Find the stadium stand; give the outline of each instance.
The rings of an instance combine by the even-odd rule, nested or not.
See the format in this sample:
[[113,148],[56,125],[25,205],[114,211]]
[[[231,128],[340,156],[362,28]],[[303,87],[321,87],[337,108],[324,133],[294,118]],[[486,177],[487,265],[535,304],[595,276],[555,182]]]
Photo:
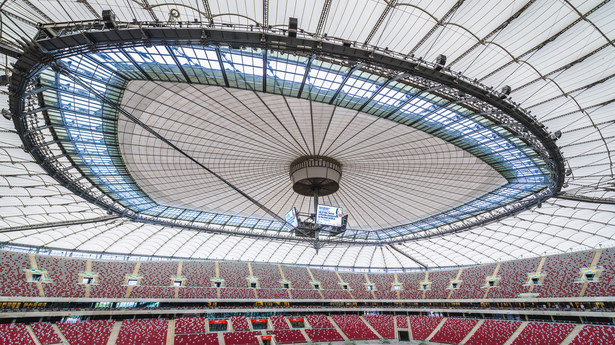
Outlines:
[[397,324],[397,328],[401,328],[406,329],[408,328],[408,319],[406,315],[397,315],[396,318]]
[[177,345],[219,345],[219,339],[217,333],[197,333],[193,334],[176,334],[174,338],[174,344]]
[[607,326],[589,325],[585,325],[581,331],[573,340],[569,345],[615,345],[615,326]]
[[491,265],[482,265],[468,268],[464,268],[460,277],[462,281],[459,289],[453,290],[450,299],[472,299],[483,298],[486,289],[482,288],[485,284],[485,278],[492,275],[496,266],[495,263]]
[[248,282],[246,278],[250,275],[249,269],[246,263],[226,262],[219,262],[220,278],[224,279],[225,287],[245,288],[249,287]]
[[254,345],[258,344],[257,336],[262,335],[262,333],[258,331],[253,331],[249,332],[227,332],[223,334],[225,345]]
[[400,291],[400,295],[401,299],[418,299],[422,298],[423,291],[418,290],[420,282],[424,279],[426,273],[422,272],[418,272],[416,273],[402,273],[398,274],[398,282],[402,283],[403,290]]
[[349,291],[341,290],[323,290],[321,291],[325,299],[350,299],[351,297],[348,292]]
[[597,264],[598,267],[603,267],[604,269],[599,278],[599,282],[589,282],[587,288],[583,296],[589,297],[604,296],[615,296],[615,248],[604,249]]
[[280,315],[270,316],[271,323],[274,329],[279,330],[289,329],[290,328],[288,323],[285,317]]
[[369,324],[369,325],[373,327],[379,335],[386,339],[395,339],[394,319],[393,315],[364,315],[363,317]]
[[409,319],[412,335],[414,339],[419,340],[425,340],[433,331],[444,318],[440,316],[431,316],[411,315]]
[[316,281],[319,281],[321,285],[320,289],[341,289],[341,287],[338,283],[340,282],[337,276],[334,271],[324,270],[313,269],[311,271]]
[[167,286],[135,286],[132,291],[130,295],[131,298],[173,298],[175,290],[173,287]]
[[583,284],[575,284],[574,280],[579,277],[581,268],[590,266],[594,253],[593,251],[587,251],[569,254],[571,253],[547,257],[543,271],[546,275],[542,286],[535,286],[533,292],[540,293],[540,296],[559,297],[578,297],[581,291]]
[[397,299],[397,291],[391,291],[393,285],[392,285],[395,281],[394,275],[390,274],[377,274],[368,274],[371,283],[373,283],[376,290],[374,292],[377,299]]
[[272,299],[276,300],[283,299],[289,299],[289,297],[288,293],[286,289],[282,289],[278,288],[276,289],[257,289],[258,294],[259,298],[264,299]]
[[472,329],[478,321],[477,319],[448,318],[436,334],[432,337],[430,341],[448,344],[457,344],[461,342]]
[[124,320],[121,326],[116,344],[119,345],[165,345],[168,325],[168,319],[164,318],[157,318],[153,319],[132,319]]
[[[60,322],[57,325],[60,331],[71,345],[106,345],[115,323],[110,320],[96,320],[94,321]],[[117,345],[131,345],[136,344],[128,342],[120,343],[118,338]],[[122,326],[129,320],[123,322]]]
[[31,268],[29,259],[27,254],[7,251],[0,251],[0,277],[3,277],[0,281],[0,294],[3,296],[23,296],[25,297],[38,296],[39,294],[36,284],[26,282],[26,278],[24,270]]
[[179,318],[175,320],[175,334],[196,333],[206,333],[206,327],[207,319],[200,317],[189,317],[187,318]]
[[186,282],[186,286],[193,287],[212,287],[211,278],[216,278],[215,267],[215,262],[209,261],[196,261],[191,260],[187,261],[184,261],[182,265],[182,276],[185,276],[187,278]]
[[522,323],[518,321],[488,320],[485,321],[477,330],[473,335],[466,343],[466,345],[503,345],[513,334]]
[[512,345],[557,345],[561,343],[574,328],[574,324],[562,324],[538,322],[530,322],[523,330],[513,342]]
[[259,288],[278,289],[282,288],[280,281],[282,278],[279,271],[277,265],[251,263],[252,267],[253,273],[259,280]]
[[142,275],[141,285],[146,286],[157,286],[168,287],[172,285],[171,277],[172,277],[177,275],[178,263],[177,261],[164,261],[160,262],[144,262],[142,263],[138,272],[141,277]]
[[310,283],[311,278],[306,268],[302,267],[282,266],[283,271],[287,280],[291,281],[292,288],[297,289],[313,289],[313,287]]
[[202,298],[209,299],[217,299],[217,288],[189,287],[180,287],[178,297],[181,298],[195,298],[204,299]]
[[332,318],[333,320],[347,337],[351,340],[365,340],[380,339],[377,335],[372,332],[358,315],[333,315]]
[[28,332],[24,324],[0,324],[0,345],[35,345],[34,341]]
[[333,328],[333,326],[329,320],[326,315],[316,314],[318,315],[306,315],[305,319],[306,319],[309,324],[312,328]]
[[253,289],[249,288],[221,288],[221,298],[226,299],[254,299],[255,295],[254,297]]
[[240,316],[236,317],[231,317],[231,319],[230,319],[233,329],[233,331],[237,332],[238,331],[250,331],[250,328],[248,319],[244,316]]
[[528,287],[523,285],[527,281],[529,273],[535,273],[541,258],[534,258],[532,259],[519,260],[502,262],[497,275],[501,277],[498,287],[490,289],[488,296],[490,298],[516,298],[520,293],[528,292]]
[[127,287],[123,286],[126,275],[132,274],[136,263],[125,262],[105,261],[92,261],[92,272],[99,274],[98,285],[91,286],[91,297],[96,298],[119,298],[124,297]]
[[267,332],[267,334],[275,335],[275,339],[277,343],[284,344],[306,343],[306,340],[300,330],[272,330]]
[[42,345],[53,344],[57,344],[62,342],[60,338],[56,332],[53,328],[51,323],[43,322],[36,323],[30,324],[36,337]]
[[85,290],[84,285],[79,285],[79,273],[84,272],[86,267],[85,260],[77,260],[73,259],[48,256],[36,256],[39,269],[44,269],[48,271],[49,277],[52,281],[51,283],[43,284],[46,296],[53,297],[85,297]]
[[292,288],[291,293],[294,299],[321,299],[321,295],[315,290],[297,290],[293,289]]
[[457,270],[450,270],[448,271],[435,271],[429,273],[429,280],[431,283],[430,290],[426,291],[425,299],[444,299],[448,297],[449,290],[445,290],[449,284],[450,280],[455,278],[457,274]]
[[339,334],[337,330],[332,328],[320,328],[316,329],[306,329],[305,331],[309,338],[314,342],[325,342],[340,341],[344,341],[343,337]]

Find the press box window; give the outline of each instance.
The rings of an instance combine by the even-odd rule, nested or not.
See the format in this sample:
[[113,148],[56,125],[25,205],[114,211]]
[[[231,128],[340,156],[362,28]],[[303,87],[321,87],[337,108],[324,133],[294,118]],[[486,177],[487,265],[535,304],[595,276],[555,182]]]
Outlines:
[[314,284],[314,289],[319,290],[320,289],[320,285],[318,284]]
[[289,289],[290,287],[291,286],[287,283],[284,283],[283,286],[284,289]]
[[176,280],[173,282],[173,286],[176,287],[181,287],[183,282],[180,280]]
[[250,285],[251,288],[257,288],[257,284],[255,282],[251,282]]
[[214,281],[214,286],[218,288],[221,287],[221,282],[217,281],[215,283]]
[[35,282],[41,281],[42,275],[40,274],[33,273],[31,277],[32,281],[37,281]]
[[135,279],[129,279],[127,283],[128,286],[136,286],[137,284],[137,280]]
[[85,284],[92,284],[94,279],[91,277],[84,277],[82,283]]

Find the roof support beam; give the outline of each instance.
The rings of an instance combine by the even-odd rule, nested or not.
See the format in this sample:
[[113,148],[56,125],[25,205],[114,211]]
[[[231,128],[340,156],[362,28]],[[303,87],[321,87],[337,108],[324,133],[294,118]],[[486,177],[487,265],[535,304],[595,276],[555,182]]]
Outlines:
[[455,12],[466,0],[458,0],[453,6],[430,30],[411,50],[408,54],[413,54],[432,36],[436,31],[439,27],[444,26],[443,22],[451,17]]
[[268,28],[269,25],[268,20],[269,4],[269,0],[263,0],[263,26],[264,28]]
[[424,268],[428,268],[429,267],[418,260],[406,253],[402,251],[393,245],[388,245],[388,247],[389,247],[405,257],[409,259],[414,262],[420,266]]
[[36,6],[33,4],[28,0],[22,0],[22,1],[43,18],[48,22],[53,22],[53,19],[49,17],[46,13],[41,10]]
[[102,20],[102,16],[94,9],[88,1],[89,0],[77,0],[78,3],[80,3],[84,4],[87,9],[97,18]]
[[367,37],[364,43],[363,42],[363,47],[369,45],[371,41],[388,15],[392,8],[396,5],[398,1],[396,0],[392,0],[388,2],[387,1],[387,5],[385,9],[384,9],[376,23]]
[[315,34],[317,36],[321,36],[323,33],[327,18],[330,11],[332,0],[326,0],[323,6]]
[[5,233],[21,231],[33,230],[49,228],[56,227],[63,227],[67,226],[87,224],[100,222],[104,222],[115,219],[120,218],[120,215],[112,215],[108,216],[104,216],[95,218],[80,220],[67,221],[53,222],[43,224],[31,225],[20,226],[8,228],[4,228],[0,229],[0,233]]

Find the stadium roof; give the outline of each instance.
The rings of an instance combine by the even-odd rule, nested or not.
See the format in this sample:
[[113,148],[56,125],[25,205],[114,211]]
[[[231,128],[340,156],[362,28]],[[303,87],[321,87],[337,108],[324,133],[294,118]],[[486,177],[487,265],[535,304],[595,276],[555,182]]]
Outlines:
[[[136,73],[165,75],[167,79],[127,78],[117,94],[119,108],[135,116],[149,128],[166,131],[198,161],[257,198],[262,207],[229,191],[223,183],[159,142],[159,138],[126,117],[112,118],[113,131],[104,135],[106,142],[121,152],[121,160],[138,190],[130,191],[130,198],[116,198],[120,192],[102,179],[87,178],[92,188],[130,212],[142,212],[132,202],[138,197],[142,205],[172,205],[146,217],[125,218],[81,197],[43,169],[24,147],[12,120],[0,119],[1,162],[0,241],[10,244],[120,254],[275,262],[318,266],[392,269],[455,266],[615,245],[613,178],[610,148],[613,144],[613,43],[615,6],[608,2],[505,2],[481,1],[433,2],[372,1],[262,2],[189,1],[169,3],[155,1],[97,2],[92,1],[58,2],[20,0],[1,3],[1,65],[8,70],[27,47],[23,42],[37,36],[39,23],[84,22],[77,34],[106,9],[112,9],[122,22],[164,22],[171,26],[197,21],[217,30],[253,30],[271,33],[288,29],[288,17],[299,18],[299,34],[328,43],[352,42],[353,48],[399,53],[411,61],[435,61],[441,53],[447,56],[446,67],[479,85],[498,90],[509,84],[512,100],[546,126],[544,132],[552,134],[565,159],[566,176],[563,186],[551,181],[558,171],[548,169],[548,158],[532,157],[518,134],[484,125],[525,154],[524,166],[540,166],[539,178],[519,195],[497,194],[515,179],[503,161],[494,163],[462,143],[450,144],[450,133],[439,134],[427,127],[398,126],[396,122],[378,118],[368,105],[383,100],[375,96],[411,90],[394,87],[400,76],[384,79],[360,66],[314,59],[301,74],[313,79],[303,98],[296,97],[293,85],[271,94],[250,91],[256,82],[232,85],[213,86],[185,84],[171,72],[143,71],[155,64],[177,63],[189,48],[174,44],[122,47],[123,52],[97,49],[82,61],[80,55],[61,57],[68,73],[52,75],[51,69],[41,72],[42,87],[54,88],[44,82],[58,77],[58,89],[50,97],[64,98],[64,91],[90,87],[90,95],[99,89],[93,76]],[[351,216],[352,240],[325,241],[317,255],[312,243],[267,234],[277,226],[282,233],[285,225],[276,225],[263,209],[281,213],[293,206],[309,213],[309,199],[288,193],[291,184],[285,167],[301,153],[335,152],[343,166],[340,192],[322,202],[343,206]],[[237,74],[247,75],[267,57],[271,72],[264,79],[294,80],[286,66],[302,67],[302,56],[270,51],[268,55],[249,47],[212,48],[208,53],[206,49],[192,54],[208,62],[209,70],[199,63],[202,73],[216,79],[214,64],[232,64]],[[468,229],[409,239],[409,234],[426,232],[437,222],[451,223],[441,215],[461,207],[491,211],[490,204],[523,202],[509,215],[490,218]],[[407,103],[443,117],[461,115],[476,119],[482,106],[429,97]],[[219,213],[231,215],[215,228],[197,229],[180,222],[191,211],[199,211],[191,221]],[[342,123],[352,116],[337,144],[312,126],[335,118]],[[75,151],[60,154],[67,165],[92,168],[91,160]],[[65,135],[76,146],[85,136],[64,123]],[[137,72],[124,69],[124,59],[145,61]],[[56,113],[48,109],[51,125],[55,118],[70,121],[61,107]],[[86,111],[93,114],[97,111],[95,98],[86,101]],[[479,138],[462,131],[458,137],[481,142]],[[241,142],[230,159],[227,146]],[[8,89],[2,86],[1,103],[8,101]],[[325,101],[316,97],[328,97],[324,89],[339,91]],[[562,190],[551,199],[540,192]],[[177,215],[176,223],[157,220]],[[231,230],[253,221],[250,229]],[[106,105],[113,93],[106,89]],[[355,164],[369,157],[368,165]],[[266,131],[258,121],[273,127]],[[274,126],[273,121],[294,126]],[[184,79],[192,75],[181,69]],[[431,120],[439,126],[449,122]],[[190,116],[201,111],[197,121]],[[277,135],[290,127],[288,135]],[[349,110],[361,103],[359,111]]]

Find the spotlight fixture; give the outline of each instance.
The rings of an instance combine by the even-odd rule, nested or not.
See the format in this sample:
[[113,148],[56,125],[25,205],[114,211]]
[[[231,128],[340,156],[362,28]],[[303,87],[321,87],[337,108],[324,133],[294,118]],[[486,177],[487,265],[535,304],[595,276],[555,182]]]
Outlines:
[[11,113],[6,109],[2,109],[1,112],[2,115],[5,119],[10,120],[11,120]]
[[500,98],[502,99],[506,99],[510,94],[512,90],[510,86],[509,85],[505,85],[501,90],[501,94]]
[[107,29],[115,29],[117,28],[116,17],[115,13],[111,10],[103,10],[102,13],[102,17],[104,24]]
[[289,19],[289,23],[288,36],[294,38],[298,37],[297,36],[298,23],[298,19],[296,18],[290,17]]
[[436,58],[435,64],[436,64],[435,69],[436,71],[440,71],[444,68],[447,59],[445,55],[441,54]]
[[554,136],[556,140],[560,138],[561,138],[562,134],[563,133],[559,130],[558,130],[554,132]]

